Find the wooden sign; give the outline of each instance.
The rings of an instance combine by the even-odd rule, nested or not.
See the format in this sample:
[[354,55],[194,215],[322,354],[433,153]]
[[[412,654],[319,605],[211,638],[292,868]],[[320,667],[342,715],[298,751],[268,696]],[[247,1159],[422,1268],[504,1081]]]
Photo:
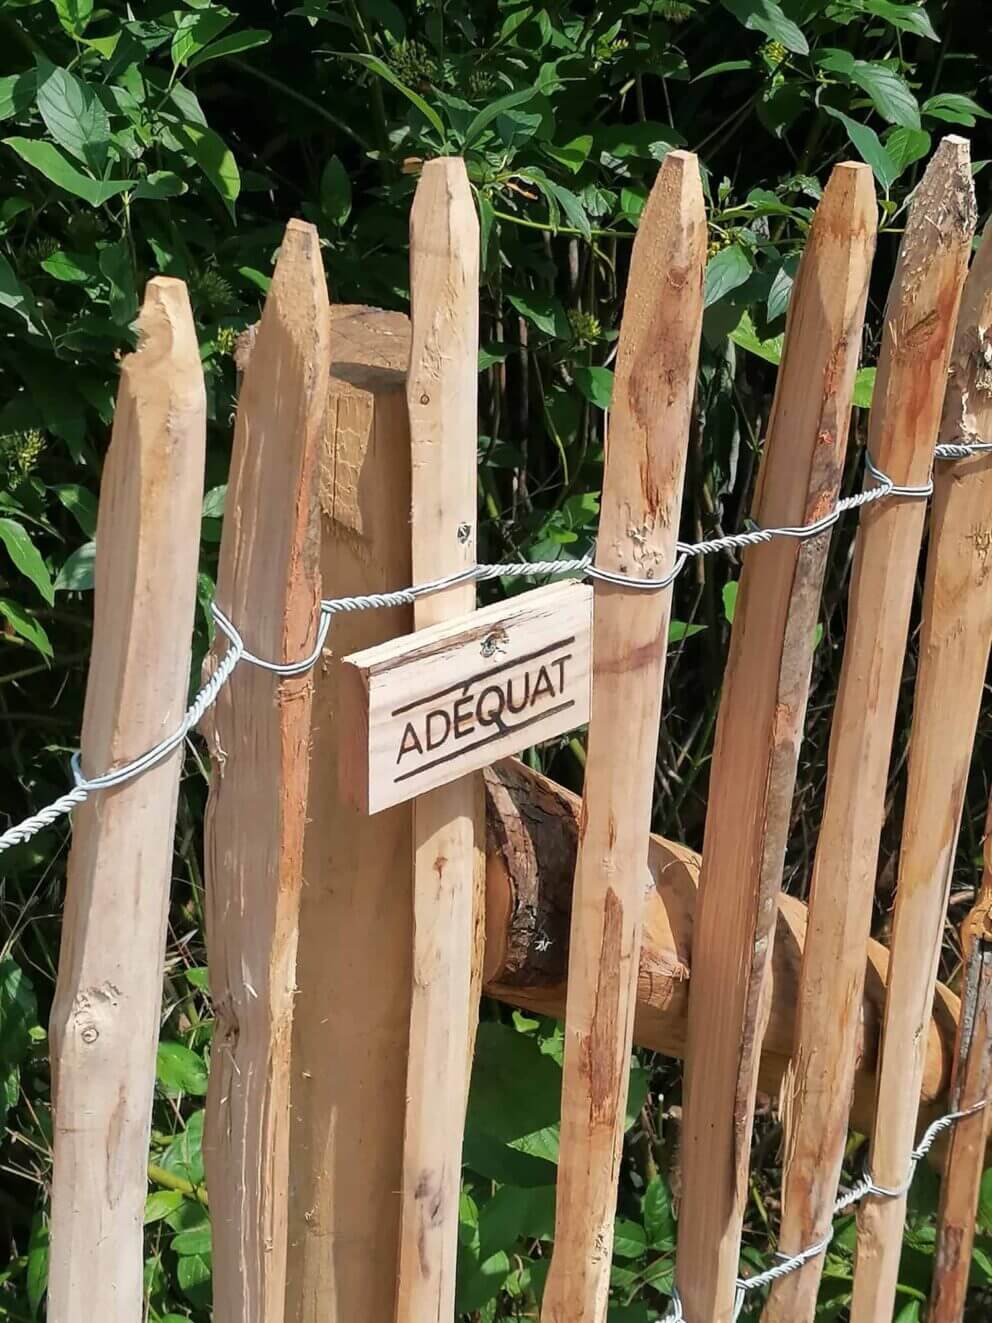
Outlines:
[[531,591],[450,622],[445,622],[342,659],[342,703],[350,718],[342,735],[340,773],[343,794],[361,810],[372,814],[586,723],[589,717],[592,590],[587,584],[559,583]]

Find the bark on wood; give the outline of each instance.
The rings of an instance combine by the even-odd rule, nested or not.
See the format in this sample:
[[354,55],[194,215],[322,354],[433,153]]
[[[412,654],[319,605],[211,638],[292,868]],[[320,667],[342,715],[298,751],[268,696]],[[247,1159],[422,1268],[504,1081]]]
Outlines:
[[964,1111],[984,1103],[984,1109],[957,1122],[951,1132],[941,1190],[933,1278],[928,1323],[961,1323],[965,1306],[976,1226],[976,1216],[988,1137],[992,1126],[992,809],[990,805],[984,847],[985,865],[980,893],[962,931],[966,958],[961,1011],[955,1049],[954,1075],[950,1092],[950,1109]]
[[[338,744],[353,715],[341,702],[341,656],[410,631],[411,607],[336,615],[322,664],[315,671],[309,819],[306,829],[296,1001],[293,1030],[287,1319],[292,1323],[350,1323],[393,1318],[398,1264],[399,1213],[413,935],[411,805],[401,805],[370,819],[352,810],[338,781]],[[335,306],[331,313],[331,369],[320,478],[322,589],[327,596],[388,591],[412,581],[410,542],[410,446],[405,390],[410,325],[404,315],[359,307]]]
[[[891,496],[862,510],[849,598],[848,631],[830,742],[826,799],[814,867],[793,1064],[783,1092],[786,1144],[781,1251],[791,1254],[823,1237],[830,1225],[844,1148],[856,1057],[857,1029],[891,743],[926,501]],[[945,138],[915,193],[888,301],[869,431],[869,451],[877,467],[899,485],[925,485],[930,475],[953,331],[968,255],[974,208],[966,143]],[[822,1266],[822,1256],[774,1286],[765,1313],[766,1323],[800,1323],[812,1319]]]
[[[471,1001],[477,878],[481,884],[482,782],[471,775],[418,797],[413,810],[414,874],[414,946],[396,1323],[446,1323],[453,1317],[462,1137],[469,1076],[465,1050],[476,1010]],[[411,213],[411,355],[407,383],[412,449],[412,552],[414,582],[423,583],[475,564],[479,230],[464,163],[460,158],[442,158],[425,165]],[[417,629],[473,611],[475,587],[469,583],[420,600],[413,609]]]
[[[808,691],[829,532],[808,541],[780,540],[746,551],[718,720],[696,917],[682,1137],[683,1201],[679,1221],[678,1286],[689,1318],[705,1323],[728,1323],[733,1316],[742,1224],[749,1188],[750,1145],[760,1050],[769,1009],[767,981]],[[802,525],[820,518],[835,506],[842,472],[875,237],[875,199],[870,168],[844,163],[835,168],[815,215],[790,302],[783,356],[755,500],[755,521],[765,527]]]
[[[576,869],[567,1003],[555,1243],[541,1312],[545,1323],[602,1323],[606,1312],[640,940],[640,925],[671,590],[649,594],[597,581],[593,625],[593,686],[583,818]],[[609,422],[597,559],[598,567],[640,577],[665,575],[674,561],[701,323],[706,221],[696,158],[689,153],[671,152],[664,161],[642,217],[634,247],[618,353],[615,391]]]
[[[515,760],[507,760],[486,771],[488,817],[485,993],[507,1003],[560,1019],[564,1010],[572,888],[580,809],[579,798]],[[678,1058],[685,1055],[693,928],[700,857],[683,846],[652,834],[650,844],[633,1039],[640,1045]],[[794,897],[781,894],[771,974],[770,1009],[762,1049],[758,1086],[766,1093],[776,1094],[791,1053],[801,958],[806,926],[806,907]],[[874,1093],[874,1077],[889,953],[873,940],[868,946],[863,1008],[858,1019],[859,1058],[853,1122],[863,1132],[870,1130]],[[958,1007],[956,995],[939,983],[927,1040],[926,1068],[920,1093],[926,1121],[945,1109]]]
[[[118,788],[102,791],[75,811],[59,972],[50,1025],[55,1106],[48,1316],[59,1323],[135,1323],[143,1314],[143,1217],[177,795],[182,749],[154,768]],[[82,732],[82,768],[89,776],[103,773],[144,753],[179,726],[186,707],[203,482],[206,404],[196,333],[185,287],[177,280],[156,278],[147,287],[139,322],[140,348],[123,362],[112,436],[103,473],[98,525],[93,645]]]
[[[891,1189],[904,1182],[916,1136],[918,1080],[922,1067],[921,1027],[929,1016],[940,953],[953,864],[992,636],[992,453],[937,465],[931,522],[899,868],[870,1170],[876,1183]],[[965,286],[952,356],[940,441],[956,441],[967,435],[992,436],[992,390],[988,389],[987,330],[992,322],[992,235],[979,251]],[[859,1210],[853,1317],[863,1323],[893,1311],[906,1207],[906,1199],[866,1200]]]
[[[206,828],[208,950],[211,987],[216,1015],[204,1146],[213,1225],[214,1317],[217,1323],[280,1323],[284,1315],[288,1204],[289,1066],[308,769],[312,675],[285,678],[243,662],[219,697],[211,731],[214,765]],[[267,660],[292,663],[310,654],[315,643],[320,591],[317,498],[318,461],[329,370],[329,311],[318,237],[314,227],[292,220],[286,231],[239,399],[218,576],[217,602],[241,631],[249,650]]]

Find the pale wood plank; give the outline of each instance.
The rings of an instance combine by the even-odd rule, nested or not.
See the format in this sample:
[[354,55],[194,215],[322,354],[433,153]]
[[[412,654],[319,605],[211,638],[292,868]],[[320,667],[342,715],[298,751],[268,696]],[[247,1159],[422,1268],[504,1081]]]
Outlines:
[[941,1189],[933,1276],[928,1323],[961,1323],[966,1301],[976,1226],[976,1217],[988,1139],[992,1122],[992,805],[986,820],[983,875],[979,894],[962,930],[966,961],[950,1103],[951,1109],[964,1111],[984,1102],[985,1109],[959,1121],[951,1131]]
[[[632,1040],[634,999],[671,590],[650,593],[599,582],[595,586],[592,713],[571,929],[555,1243],[541,1314],[546,1323],[601,1323],[606,1314],[619,1167]],[[664,576],[674,562],[701,323],[706,220],[696,157],[680,150],[666,156],[648,200],[635,241],[619,343],[613,405],[610,416],[596,564],[601,568],[638,577]]]
[[[918,1082],[923,1066],[922,1028],[930,1014],[959,829],[992,636],[992,453],[938,464],[931,520],[904,814],[874,1132],[869,1164],[876,1184],[893,1189],[904,1181],[915,1141]],[[992,325],[992,231],[977,254],[964,287],[939,440],[992,436],[992,392],[989,381],[987,329]],[[893,1312],[906,1205],[905,1199],[867,1200],[860,1207],[852,1320],[866,1322]]]
[[[411,631],[412,607],[337,615],[333,623],[323,663],[315,672],[309,817],[305,839],[296,1002],[293,1029],[287,1319],[292,1323],[350,1323],[392,1319],[395,1306],[412,953],[412,808],[407,803],[372,818],[355,813],[339,784],[339,744],[353,717],[341,689],[342,655]],[[331,372],[321,466],[322,582],[325,596],[389,591],[412,582],[410,538],[410,443],[405,388],[410,323],[402,313],[335,305],[331,311]]]
[[[481,874],[477,858],[482,841],[482,784],[478,775],[448,784],[418,798],[414,807],[414,942],[396,1323],[447,1323],[453,1318],[462,1138],[469,1072],[465,1049],[476,1013],[472,1001],[476,938],[475,894]],[[412,556],[414,581],[419,584],[475,564],[479,229],[463,160],[445,157],[425,164],[411,211],[411,353],[407,384],[412,450]],[[465,614],[475,607],[475,588],[471,582],[418,601],[413,612],[417,629]]]
[[[284,1316],[289,1118],[289,1065],[307,787],[312,675],[284,678],[244,662],[238,667],[216,706],[211,734],[214,768],[206,824],[207,909],[210,980],[216,1016],[204,1146],[213,1224],[214,1314],[215,1323],[278,1323]],[[275,662],[297,662],[314,647],[320,591],[317,497],[318,465],[329,370],[329,309],[317,231],[307,223],[289,222],[240,391],[220,558],[216,599],[256,655]]]
[[[511,758],[487,770],[487,874],[486,995],[560,1020],[564,1014],[568,933],[581,801],[567,790]],[[652,834],[650,840],[633,1036],[637,1044],[673,1057],[685,1057],[694,915],[701,857],[680,844]],[[772,964],[770,1006],[759,1068],[759,1088],[772,1095],[778,1091],[791,1054],[801,958],[806,926],[806,906],[797,898],[781,893]],[[864,998],[859,1019],[858,1054],[853,1125],[862,1132],[870,1130],[875,1100],[875,1070],[888,967],[888,950],[877,941],[868,942]],[[956,994],[938,982],[933,1014],[926,1031],[927,1049],[920,1099],[927,1123],[946,1111],[959,1004]]]
[[[868,937],[892,736],[919,550],[927,507],[923,499],[891,497],[862,510],[849,597],[847,637],[830,742],[826,798],[814,866],[793,1065],[782,1092],[787,1142],[780,1250],[791,1254],[827,1235],[846,1139]],[[867,444],[876,465],[899,485],[925,485],[930,474],[955,320],[968,258],[974,211],[966,142],[947,137],[935,153],[911,206],[888,301]],[[775,1285],[764,1314],[768,1323],[799,1323],[812,1319],[822,1266],[821,1257]]]
[[[768,977],[799,751],[801,746],[822,583],[830,539],[828,532],[805,542],[783,539],[746,551],[716,732],[693,946],[682,1141],[683,1199],[680,1215],[677,1282],[689,1318],[728,1323],[733,1313],[742,1224],[749,1188],[750,1145],[760,1048],[769,1012]],[[842,473],[875,236],[875,200],[871,172],[865,165],[843,164],[835,167],[816,212],[792,293],[783,355],[755,499],[754,521],[764,527],[808,524],[834,508]]]
[[[143,1315],[143,1217],[176,805],[183,751],[179,751],[134,781],[96,795],[75,811],[57,986],[50,1025],[55,1106],[48,1317],[58,1323],[136,1323]],[[140,347],[123,362],[111,443],[103,471],[98,521],[94,629],[82,735],[82,770],[92,776],[137,757],[179,727],[187,701],[204,465],[206,404],[196,333],[185,287],[180,281],[158,277],[148,284],[139,321]]]

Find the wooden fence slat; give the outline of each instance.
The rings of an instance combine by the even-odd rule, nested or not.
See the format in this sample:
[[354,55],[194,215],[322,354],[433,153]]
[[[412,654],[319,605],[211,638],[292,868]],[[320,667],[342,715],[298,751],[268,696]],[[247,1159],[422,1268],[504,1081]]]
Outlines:
[[[564,1016],[566,959],[581,800],[517,760],[507,759],[485,773],[488,800],[486,977],[485,992],[506,1003],[559,1019]],[[634,1027],[634,1043],[673,1057],[685,1056],[688,996],[692,978],[690,963],[700,856],[680,844],[652,834],[647,862],[653,884],[646,889]],[[797,898],[781,893],[778,898],[779,916],[772,958],[772,996],[759,1069],[759,1089],[777,1094],[791,1052],[801,956],[806,923],[806,906]],[[870,1129],[874,1103],[875,1057],[883,1011],[888,952],[879,942],[869,941],[864,998],[859,1018],[862,1029],[853,1124],[864,1134]],[[959,1003],[955,994],[940,983],[927,1036],[926,1068],[919,1096],[928,1122],[945,1110]]]
[[963,1111],[984,1102],[985,1109],[959,1121],[951,1130],[941,1188],[933,1276],[928,1323],[961,1323],[966,1302],[981,1182],[986,1160],[986,1145],[992,1123],[992,803],[985,825],[984,868],[980,891],[962,930],[966,961],[956,1048],[955,1072],[950,1093],[950,1108]]
[[[100,792],[75,811],[57,987],[50,1021],[55,1104],[48,1317],[58,1323],[134,1323],[143,1317],[143,1216],[178,784],[183,755],[180,748],[160,765],[118,788]],[[186,710],[204,468],[206,401],[196,333],[185,287],[180,281],[157,277],[148,284],[139,321],[140,347],[123,362],[110,448],[104,466],[98,519],[94,630],[82,735],[82,770],[95,776],[142,754],[177,729]]]
[[[992,637],[992,453],[937,465],[932,510],[900,856],[870,1169],[877,1185],[892,1189],[904,1182],[915,1140],[919,1084],[925,1049],[922,1032],[931,1010],[955,853]],[[992,322],[992,231],[988,233],[964,286],[939,439],[945,442],[992,435],[992,391],[988,390],[987,330]],[[904,1199],[864,1200],[859,1209],[852,1323],[889,1316],[894,1307],[906,1203]]]
[[[780,1250],[789,1255],[825,1237],[830,1226],[846,1139],[879,842],[885,808],[886,782],[917,562],[928,504],[919,498],[890,497],[862,510],[849,596],[848,631],[830,741],[826,798],[814,865],[793,1064],[783,1089],[786,1147]],[[929,480],[958,302],[967,264],[974,213],[967,144],[958,137],[944,138],[918,187],[911,206],[888,301],[867,444],[876,465],[898,485],[920,486]],[[764,1313],[765,1323],[802,1323],[813,1318],[823,1256],[775,1284]]]
[[[238,667],[214,708],[211,734],[214,768],[206,821],[208,956],[216,1023],[212,1051],[204,1150],[211,1199],[215,1323],[280,1323],[284,1313],[289,1117],[289,1061],[307,787],[312,675],[284,678],[245,662]],[[240,392],[219,565],[217,600],[255,654],[273,662],[296,662],[315,645],[319,588],[318,463],[329,372],[329,307],[317,233],[313,226],[292,220],[287,227]]]
[[[466,1048],[477,1011],[476,892],[481,883],[482,783],[478,775],[461,778],[418,798],[414,804],[414,945],[396,1323],[445,1323],[453,1317],[462,1141],[469,1076]],[[411,211],[411,353],[407,384],[412,453],[412,557],[414,582],[420,583],[457,572],[475,564],[479,231],[464,161],[449,156],[425,164]],[[418,601],[413,612],[417,629],[473,611],[476,587],[470,582]]]
[[[293,1040],[287,1319],[292,1323],[351,1323],[391,1319],[395,1305],[412,952],[412,808],[404,804],[370,819],[353,811],[338,784],[338,743],[343,724],[355,718],[340,701],[340,656],[411,631],[412,607],[336,615],[323,664],[315,674],[309,816],[306,831]],[[389,591],[410,583],[410,444],[405,388],[410,323],[401,313],[334,305],[331,310],[331,372],[321,470],[322,590],[326,596]]]
[[[545,1323],[602,1323],[606,1314],[620,1156],[633,1026],[633,1009],[671,590],[651,594],[597,581],[595,588],[592,709],[570,947],[555,1244],[541,1313]],[[639,577],[665,575],[674,561],[701,324],[706,220],[696,157],[676,150],[666,156],[645,208],[635,241],[619,343],[613,406],[610,414],[596,565]]]
[[[768,1015],[768,975],[806,706],[829,533],[807,541],[780,540],[746,551],[716,732],[693,944],[682,1134],[683,1201],[680,1214],[677,1282],[688,1317],[701,1323],[732,1319],[742,1225],[749,1187],[750,1145],[760,1048]],[[831,511],[839,494],[875,237],[875,199],[871,171],[866,165],[842,164],[835,168],[816,212],[790,301],[784,349],[755,498],[755,521],[765,527],[804,525]]]

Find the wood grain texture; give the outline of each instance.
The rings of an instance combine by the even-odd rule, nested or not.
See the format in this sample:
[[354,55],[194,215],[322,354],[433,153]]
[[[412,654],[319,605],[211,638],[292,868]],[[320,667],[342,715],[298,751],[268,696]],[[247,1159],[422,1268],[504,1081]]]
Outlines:
[[[219,1323],[280,1323],[284,1315],[288,1203],[289,1071],[304,830],[306,820],[312,675],[284,678],[246,663],[238,667],[214,708],[210,736],[214,765],[206,822],[207,935],[211,990],[216,1014],[204,1146],[213,1228],[214,1319]],[[294,220],[287,227],[240,393],[218,573],[217,600],[256,655],[277,662],[298,661],[314,648],[319,598],[318,466],[329,371],[329,311],[318,237],[314,227]]]
[[[487,770],[487,882],[486,993],[504,1002],[556,1018],[563,1017],[575,857],[578,847],[579,798],[515,760],[506,760]],[[688,1000],[693,974],[691,959],[700,856],[680,844],[652,834],[650,840],[634,1023],[634,1042],[676,1058],[685,1056]],[[769,1009],[759,1067],[759,1088],[771,1094],[777,1093],[791,1053],[807,907],[794,897],[779,894],[776,937],[771,962]],[[889,952],[878,942],[868,944],[864,1000],[858,1021],[859,1041],[853,1122],[864,1133],[870,1129],[875,1096],[875,1074]],[[927,1050],[920,1099],[927,1122],[946,1110],[958,1006],[956,995],[940,983],[926,1036]]]
[[[923,499],[889,497],[862,510],[849,595],[847,637],[831,734],[824,813],[815,857],[793,1064],[782,1092],[786,1134],[781,1251],[791,1253],[822,1238],[830,1225],[844,1149],[856,1060],[857,1012],[860,1006],[890,751],[918,557],[927,506]],[[923,485],[929,478],[945,388],[949,354],[974,223],[974,205],[967,146],[960,138],[943,140],[914,195],[888,300],[867,443],[876,466],[900,485]],[[767,1323],[801,1323],[812,1319],[823,1261],[817,1258],[773,1287],[764,1317]]]
[[341,781],[360,811],[374,813],[489,765],[493,761],[585,725],[589,716],[592,590],[588,584],[558,582],[525,592],[454,620],[346,657],[343,684],[352,719],[341,745]]
[[976,1227],[976,1218],[988,1138],[992,1127],[992,805],[986,820],[983,879],[976,902],[963,927],[965,967],[954,1067],[949,1103],[951,1110],[966,1110],[984,1103],[985,1109],[956,1123],[951,1131],[940,1194],[933,1276],[928,1323],[961,1323],[966,1302]]
[[[143,1316],[143,1216],[178,786],[182,749],[154,768],[120,787],[100,792],[75,811],[57,984],[50,1025],[54,1097],[54,1162],[47,1316],[58,1323],[134,1323]],[[147,751],[178,727],[186,710],[204,469],[206,403],[196,332],[184,284],[160,277],[148,284],[139,320],[139,349],[123,360],[111,441],[102,476],[98,523],[93,642],[83,719],[82,764],[85,774],[98,775]]]
[[[542,1309],[543,1323],[602,1323],[606,1314],[621,1144],[627,1091],[642,908],[671,590],[650,594],[599,582],[595,586],[592,704],[582,822],[576,868],[569,965],[555,1243]],[[706,222],[696,157],[674,151],[665,158],[645,208],[635,241],[619,343],[613,403],[609,419],[597,558],[598,567],[639,577],[663,576],[674,563],[701,324]]]
[[[477,879],[481,881],[482,784],[472,775],[420,796],[414,806],[414,940],[396,1323],[448,1323],[453,1317],[462,1141],[469,1075],[465,1046],[472,1033]],[[423,583],[475,564],[479,229],[463,160],[445,157],[425,164],[411,212],[411,352],[407,383],[412,459],[412,552],[414,583]],[[413,609],[417,629],[466,614],[475,607],[475,589],[471,582],[420,600]]]
[[[701,1323],[729,1323],[733,1315],[742,1225],[749,1189],[750,1146],[760,1053],[769,1011],[769,970],[798,758],[802,739],[823,577],[830,541],[828,532],[808,541],[781,540],[746,550],[716,731],[695,926],[681,1155],[685,1191],[680,1214],[677,1281],[688,1317]],[[844,163],[835,167],[816,212],[790,300],[783,354],[755,498],[754,522],[767,528],[813,522],[835,507],[843,465],[875,237],[875,195],[869,167]]]
[[[371,819],[354,812],[339,785],[338,744],[353,717],[341,689],[342,655],[410,632],[412,607],[341,614],[334,620],[323,662],[316,670],[311,741],[310,813],[306,828],[296,998],[293,1028],[287,1319],[290,1323],[353,1323],[357,1320],[391,1320],[395,1306],[412,953],[412,808],[403,804]],[[409,429],[405,392],[410,322],[400,313],[336,305],[331,309],[331,369],[320,473],[322,591],[329,596],[391,590],[411,582]]]
[[[891,1189],[905,1181],[917,1128],[916,1090],[923,1065],[922,1027],[929,1015],[939,959],[953,865],[992,637],[992,453],[938,464],[931,519],[902,836],[891,947],[889,992],[887,997],[870,1168],[876,1183]],[[939,440],[992,436],[992,393],[988,357],[992,349],[992,237],[985,238],[964,287]],[[852,1321],[864,1323],[893,1311],[906,1208],[904,1199],[867,1200],[860,1206]]]

